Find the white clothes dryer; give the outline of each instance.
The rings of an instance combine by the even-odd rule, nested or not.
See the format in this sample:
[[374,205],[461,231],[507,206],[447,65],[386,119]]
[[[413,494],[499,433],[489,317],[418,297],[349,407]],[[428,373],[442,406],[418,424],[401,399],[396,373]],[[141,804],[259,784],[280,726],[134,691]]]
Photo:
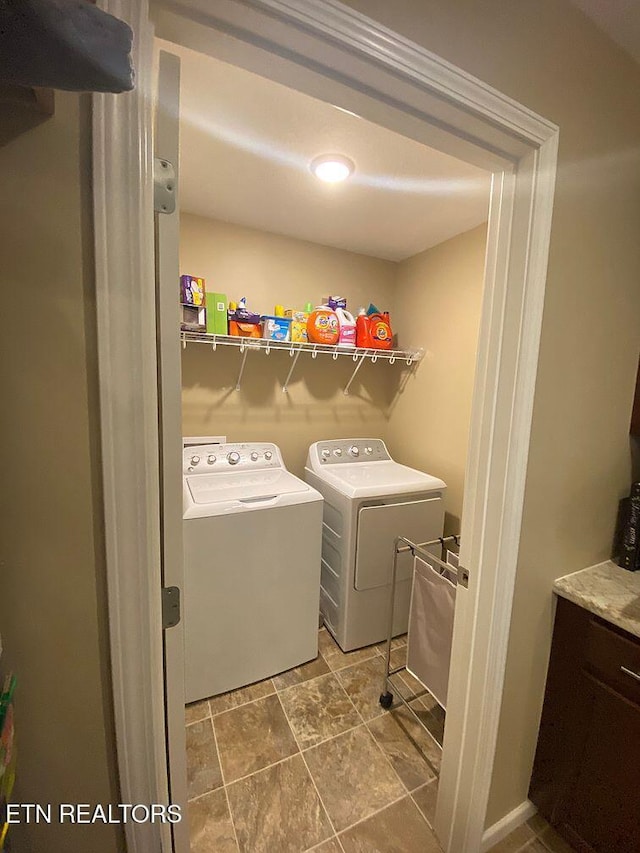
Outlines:
[[309,485],[286,470],[278,446],[267,443],[192,445],[183,449],[185,692],[187,702],[209,697],[267,678],[315,658],[318,650],[318,619],[322,518],[322,496]]
[[[386,637],[388,621],[389,586],[396,536],[403,536],[419,544],[443,536],[445,483],[438,478],[395,462],[381,439],[320,440],[310,446],[305,471],[305,480],[324,496],[320,609],[325,623],[343,650],[348,651],[381,641]],[[411,589],[412,561],[409,553],[399,556],[394,621],[394,635],[406,633]]]

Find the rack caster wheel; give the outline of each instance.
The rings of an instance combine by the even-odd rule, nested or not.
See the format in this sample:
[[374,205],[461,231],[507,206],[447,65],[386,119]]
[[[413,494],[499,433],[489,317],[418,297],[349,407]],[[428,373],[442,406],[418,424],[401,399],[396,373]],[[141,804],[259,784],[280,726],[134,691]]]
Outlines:
[[389,709],[393,702],[393,694],[389,692],[385,692],[380,695],[379,702],[381,706],[385,709]]

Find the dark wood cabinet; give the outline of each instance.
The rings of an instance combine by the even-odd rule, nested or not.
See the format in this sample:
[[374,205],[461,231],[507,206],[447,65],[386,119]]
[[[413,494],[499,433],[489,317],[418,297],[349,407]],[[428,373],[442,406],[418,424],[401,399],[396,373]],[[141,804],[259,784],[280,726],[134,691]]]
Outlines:
[[637,376],[635,394],[630,427],[630,434],[634,436],[640,436],[640,363]]
[[640,853],[640,677],[640,641],[566,600],[559,598],[545,699],[536,755],[529,796],[541,813],[575,849],[584,853]]

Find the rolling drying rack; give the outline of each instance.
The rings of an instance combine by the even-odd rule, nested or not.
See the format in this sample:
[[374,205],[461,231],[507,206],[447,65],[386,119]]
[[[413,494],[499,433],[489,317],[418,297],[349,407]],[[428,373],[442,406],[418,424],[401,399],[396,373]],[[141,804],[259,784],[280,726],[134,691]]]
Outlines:
[[235,388],[236,392],[240,390],[248,352],[263,351],[268,356],[271,352],[281,350],[288,351],[292,361],[288,374],[281,390],[286,394],[288,386],[297,364],[299,357],[302,353],[309,353],[314,360],[318,354],[330,355],[334,361],[346,357],[351,358],[355,365],[352,374],[343,391],[344,395],[348,395],[351,386],[358,372],[367,359],[376,364],[378,360],[387,362],[392,365],[396,362],[411,367],[419,362],[424,354],[423,350],[384,350],[358,347],[344,348],[333,346],[301,342],[278,341],[260,338],[251,338],[199,332],[181,331],[180,338],[184,349],[188,343],[208,344],[215,353],[218,346],[234,347],[239,349],[242,358]]
[[[439,537],[430,541],[417,544],[404,537],[398,536],[394,541],[393,557],[388,617],[388,629],[386,642],[385,665],[379,702],[384,709],[388,709],[393,705],[394,695],[390,690],[391,677],[407,669],[406,664],[391,669],[391,659],[398,556],[402,553],[411,552],[413,557],[421,557],[431,565],[435,564],[441,575],[447,572],[457,576],[458,585],[468,588],[469,572],[461,566],[454,566],[434,556],[427,548],[440,545],[443,549],[445,544],[450,542],[460,546],[460,535],[451,535],[446,537]],[[401,701],[407,708],[421,727],[427,730],[424,724],[410,703],[410,702],[430,691],[425,688],[423,692],[407,698],[398,690],[398,695]]]

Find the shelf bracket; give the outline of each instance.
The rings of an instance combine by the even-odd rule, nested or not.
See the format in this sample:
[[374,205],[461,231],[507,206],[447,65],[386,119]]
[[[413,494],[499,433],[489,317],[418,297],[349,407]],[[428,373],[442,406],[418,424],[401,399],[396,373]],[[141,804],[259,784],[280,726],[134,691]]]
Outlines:
[[291,354],[293,357],[293,361],[290,368],[286,379],[282,387],[283,393],[286,393],[288,389],[288,385],[291,378],[295,369],[301,350],[297,349],[294,356],[292,349]]
[[237,380],[235,388],[236,391],[240,391],[242,378],[248,353],[248,348],[241,348],[242,358],[240,369]]
[[349,394],[349,390],[356,376],[362,365],[367,357],[367,353],[361,355],[357,363],[347,384],[344,389],[343,394],[348,397]]

